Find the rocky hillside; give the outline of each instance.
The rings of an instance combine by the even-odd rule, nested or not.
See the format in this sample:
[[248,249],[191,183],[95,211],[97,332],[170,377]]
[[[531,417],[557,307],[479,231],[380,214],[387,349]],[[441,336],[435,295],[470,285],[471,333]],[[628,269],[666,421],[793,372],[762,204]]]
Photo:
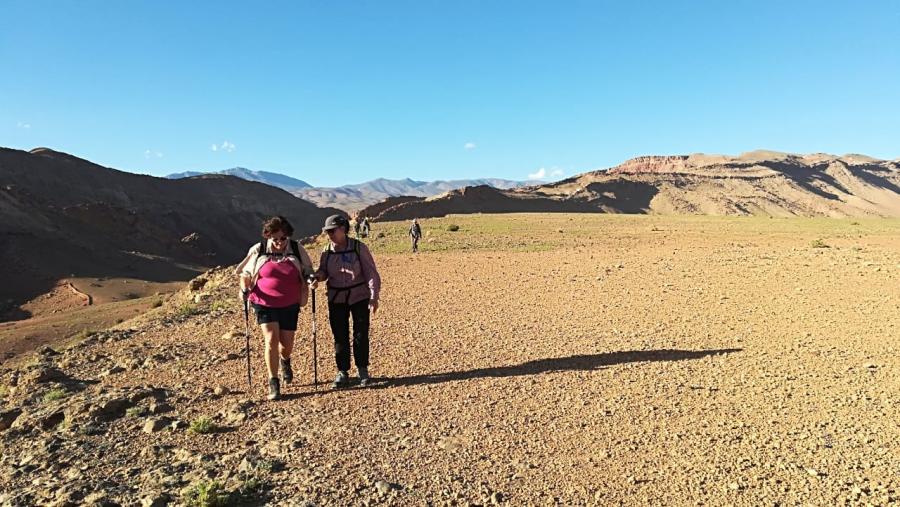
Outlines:
[[0,275],[6,281],[0,289],[0,303],[25,300],[35,295],[46,293],[60,278],[76,276],[84,277],[119,276],[156,281],[167,281],[190,278],[199,269],[238,262],[251,242],[258,240],[261,221],[267,216],[282,214],[291,220],[300,236],[317,233],[326,216],[339,210],[320,208],[276,188],[234,177],[215,175],[176,180],[133,174],[100,166],[70,155],[43,148],[28,151],[0,148]]
[[629,213],[856,217],[869,216],[900,217],[900,162],[879,160],[859,155],[834,156],[824,154],[796,155],[758,150],[735,157],[712,155],[656,156],[635,158],[610,169],[587,173],[551,184],[504,191],[486,188],[457,190],[418,202],[407,202],[377,209],[375,218],[386,220],[439,216],[449,213],[502,212],[551,212],[568,211]]

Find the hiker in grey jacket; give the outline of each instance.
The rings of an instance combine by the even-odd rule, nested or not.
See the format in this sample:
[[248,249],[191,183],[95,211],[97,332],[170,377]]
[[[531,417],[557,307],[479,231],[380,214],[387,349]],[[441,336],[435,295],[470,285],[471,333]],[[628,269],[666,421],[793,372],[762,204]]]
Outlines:
[[416,219],[414,218],[411,225],[408,233],[411,239],[412,245],[412,252],[417,253],[418,249],[417,245],[422,236],[421,229]]
[[370,381],[368,370],[369,362],[369,338],[370,314],[377,311],[379,303],[381,280],[372,255],[367,246],[358,240],[349,237],[349,221],[340,214],[327,217],[323,231],[329,235],[330,243],[322,253],[312,286],[314,290],[319,281],[327,281],[328,312],[335,345],[335,358],[338,371],[334,388],[348,387],[351,361],[349,322],[352,316],[353,330],[353,359],[358,370],[360,385],[367,386]]

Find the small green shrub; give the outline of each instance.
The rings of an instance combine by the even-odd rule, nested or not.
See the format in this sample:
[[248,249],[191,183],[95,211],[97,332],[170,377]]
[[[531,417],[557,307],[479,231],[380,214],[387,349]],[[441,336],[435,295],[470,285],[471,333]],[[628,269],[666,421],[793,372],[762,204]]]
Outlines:
[[216,312],[214,311],[224,310],[228,307],[225,301],[221,300],[216,300],[211,304],[210,309],[210,310]]
[[163,304],[163,300],[161,299],[156,299],[158,300],[154,300],[151,304],[151,308],[158,308],[162,306]]
[[460,227],[459,226],[455,224],[452,224],[447,227],[447,229],[448,231],[453,232],[459,231]]
[[254,476],[244,479],[238,489],[238,493],[242,496],[252,498],[257,497],[265,490],[266,483],[257,477]]
[[218,428],[209,417],[202,416],[191,422],[189,429],[192,432],[198,434],[207,434],[215,432]]
[[817,240],[812,241],[811,246],[813,248],[829,248],[829,244],[828,246],[824,241],[820,239],[815,239]]
[[55,401],[65,398],[67,396],[67,392],[63,389],[59,388],[55,388],[48,391],[44,394],[43,399],[44,403],[49,403]]
[[202,481],[184,490],[182,499],[185,505],[192,507],[224,507],[228,505],[230,498],[230,494],[226,491],[221,483],[217,481]]
[[176,315],[180,317],[189,317],[197,313],[197,309],[195,305],[191,303],[186,303],[177,308]]
[[131,417],[140,417],[144,415],[145,411],[143,407],[135,406],[136,407],[131,407],[126,410],[126,416]]

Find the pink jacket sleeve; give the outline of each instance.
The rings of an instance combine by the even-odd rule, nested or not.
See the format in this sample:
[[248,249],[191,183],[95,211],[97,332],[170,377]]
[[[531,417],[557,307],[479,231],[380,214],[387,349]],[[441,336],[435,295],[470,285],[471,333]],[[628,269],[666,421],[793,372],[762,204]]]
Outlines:
[[368,247],[364,244],[360,244],[360,260],[363,270],[363,272],[368,279],[367,282],[370,293],[370,299],[373,301],[378,301],[380,295],[381,281],[374,259]]

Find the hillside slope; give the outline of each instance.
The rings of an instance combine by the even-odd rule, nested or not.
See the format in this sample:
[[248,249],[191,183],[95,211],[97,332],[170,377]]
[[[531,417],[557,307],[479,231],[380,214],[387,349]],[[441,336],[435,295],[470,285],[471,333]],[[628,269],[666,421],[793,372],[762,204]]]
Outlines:
[[326,215],[337,213],[337,209],[323,209],[276,188],[234,177],[213,175],[175,180],[133,174],[100,166],[70,155],[43,148],[29,152],[0,148],[0,263],[0,274],[6,282],[0,289],[0,302],[17,302],[48,291],[61,277],[117,276],[158,281],[166,281],[190,278],[200,269],[237,262],[244,255],[249,244],[258,239],[261,221],[268,216],[281,213],[293,222],[298,237],[318,233]]

